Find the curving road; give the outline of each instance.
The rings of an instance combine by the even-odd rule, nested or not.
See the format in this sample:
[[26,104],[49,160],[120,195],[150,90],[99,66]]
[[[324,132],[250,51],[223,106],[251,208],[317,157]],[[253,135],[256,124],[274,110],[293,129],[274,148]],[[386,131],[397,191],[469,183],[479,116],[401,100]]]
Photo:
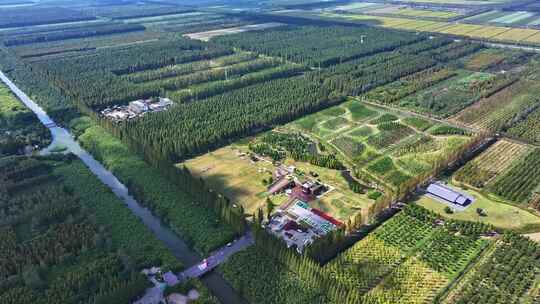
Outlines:
[[[60,145],[66,147],[67,151],[72,153],[78,157],[90,170],[97,178],[110,188],[115,195],[122,200],[131,211],[135,215],[153,232],[157,239],[161,240],[177,259],[179,259],[184,265],[191,266],[199,263],[201,257],[189,248],[182,239],[161,223],[160,219],[154,216],[148,209],[141,206],[129,193],[128,188],[116,178],[113,173],[109,171],[100,163],[94,159],[92,155],[83,149],[75,140],[68,130],[60,127],[52,120],[42,108],[33,101],[22,91],[0,70],[0,80],[6,84],[10,89],[28,108],[34,112],[42,124],[46,126],[51,132],[53,137],[53,144],[41,152],[48,153],[48,150],[55,145]],[[202,278],[202,281],[223,304],[248,304],[223,278],[218,272],[211,272]]]

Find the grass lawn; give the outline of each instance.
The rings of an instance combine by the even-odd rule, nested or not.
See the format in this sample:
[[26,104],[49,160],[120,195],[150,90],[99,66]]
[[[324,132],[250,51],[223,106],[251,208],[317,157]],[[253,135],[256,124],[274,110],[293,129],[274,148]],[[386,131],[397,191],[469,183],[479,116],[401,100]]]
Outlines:
[[259,207],[265,207],[266,187],[262,182],[263,179],[268,179],[273,171],[273,165],[269,163],[261,161],[253,164],[248,156],[239,156],[239,150],[234,146],[227,146],[214,151],[189,160],[184,163],[195,176],[203,178],[209,186],[228,197],[233,201],[242,205],[248,214],[254,214]]
[[[461,212],[457,211],[451,215],[443,211],[446,205],[426,196],[421,197],[415,201],[418,205],[438,213],[448,218],[471,221],[479,221],[490,224],[500,228],[531,232],[540,231],[540,217],[529,212],[514,206],[494,201],[473,190],[467,190],[467,193],[473,196],[477,200],[465,210]],[[476,211],[477,207],[485,210],[488,216],[480,217]]]

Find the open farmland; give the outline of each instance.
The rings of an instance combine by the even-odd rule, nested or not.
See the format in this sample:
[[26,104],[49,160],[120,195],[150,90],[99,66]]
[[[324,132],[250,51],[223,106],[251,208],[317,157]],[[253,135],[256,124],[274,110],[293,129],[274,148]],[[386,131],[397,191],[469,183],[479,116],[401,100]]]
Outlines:
[[327,12],[294,12],[286,12],[281,14],[297,15],[315,19],[336,20],[402,30],[418,32],[438,33],[496,42],[515,43],[535,45],[540,44],[540,29],[528,28],[512,28],[511,25],[494,25],[450,22],[440,21],[416,20],[397,16],[391,17],[376,15],[370,15],[367,13],[359,14]]
[[[221,286],[252,304],[383,304],[471,303],[532,304],[532,296],[540,293],[536,246],[503,233],[505,229],[521,233],[540,232],[540,169],[539,128],[540,110],[537,56],[468,39],[517,43],[540,43],[540,30],[510,27],[536,16],[507,11],[490,25],[461,22],[461,17],[500,8],[483,8],[489,4],[513,4],[508,0],[455,0],[453,5],[442,6],[443,0],[376,2],[311,1],[303,0],[234,1],[114,0],[40,0],[75,12],[76,21],[0,29],[0,69],[62,125],[67,126],[82,146],[129,188],[130,194],[205,259],[191,270],[208,271],[219,258],[218,271],[202,279],[218,292]],[[16,253],[6,255],[4,282],[0,279],[0,304],[44,303],[57,296],[60,303],[128,303],[146,287],[137,275],[143,266],[163,265],[167,268],[181,268],[170,255],[129,220],[126,207],[99,193],[80,162],[58,155],[53,158],[29,158],[47,164],[17,173],[25,183],[29,173],[38,176],[27,183],[40,186],[43,167],[55,177],[36,194],[10,201],[11,192],[24,191],[24,184],[0,185],[0,213],[12,227],[6,230],[8,244],[24,247],[56,231],[50,220],[81,229],[80,238],[74,237],[73,249],[51,243],[41,248],[63,249],[52,260],[34,261],[35,269],[30,269]],[[420,195],[424,186],[436,180],[447,181],[475,202],[459,213],[433,198]],[[45,201],[51,195],[82,206],[59,213]],[[0,87],[0,125],[20,112],[12,101],[2,104]],[[131,281],[135,286],[129,300],[107,301],[110,294],[131,292]],[[202,298],[191,303],[215,304],[202,288]],[[531,146],[509,139],[510,135],[531,141]],[[0,134],[12,135],[16,127],[0,128]],[[498,261],[509,259],[511,248],[520,261]],[[89,196],[105,197],[93,206]],[[483,294],[482,284],[497,297]],[[223,279],[222,286],[215,285],[214,278]],[[13,166],[0,173],[0,181]],[[507,273],[513,282],[502,282]],[[491,269],[485,261],[496,261]]]
[[517,26],[521,25],[525,26],[534,24],[540,17],[537,13],[533,12],[523,11],[507,11],[509,12],[493,10],[464,19],[468,22],[476,23],[481,24],[493,24],[512,25]]
[[384,4],[372,3],[357,3],[353,4],[340,6],[327,10],[330,11],[342,12],[344,11],[350,13],[362,13],[372,15],[384,16],[407,17],[422,19],[427,19],[444,20],[451,19],[462,16],[465,10],[453,9],[437,9],[431,10],[427,8],[422,9],[417,7],[405,5]]

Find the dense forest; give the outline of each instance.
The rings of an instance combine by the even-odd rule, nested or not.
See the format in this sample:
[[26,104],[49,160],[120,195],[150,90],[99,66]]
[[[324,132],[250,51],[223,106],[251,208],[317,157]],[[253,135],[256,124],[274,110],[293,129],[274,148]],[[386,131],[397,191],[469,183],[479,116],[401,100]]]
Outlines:
[[[1,269],[0,302],[5,303],[126,303],[141,293],[149,284],[146,278],[138,273],[141,268],[164,263],[165,267],[181,268],[174,258],[121,204],[112,193],[108,192],[88,171],[82,164],[67,156],[63,158],[43,158],[9,157],[0,159],[0,228],[2,235],[0,242]],[[79,187],[84,181],[86,186]]]

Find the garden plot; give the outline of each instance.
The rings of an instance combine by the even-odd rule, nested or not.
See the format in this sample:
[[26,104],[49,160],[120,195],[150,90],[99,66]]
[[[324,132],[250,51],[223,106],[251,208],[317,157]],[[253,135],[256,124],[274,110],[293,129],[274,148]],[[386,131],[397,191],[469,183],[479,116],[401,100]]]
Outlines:
[[445,10],[436,10],[422,9],[412,8],[408,6],[404,5],[387,5],[387,6],[379,8],[372,9],[364,13],[372,14],[389,15],[393,15],[397,17],[403,17],[424,18],[447,19],[454,18],[460,16],[461,14],[455,11]]
[[[335,150],[338,156],[343,158],[344,163],[353,164],[358,168],[376,176],[389,185],[396,186],[406,181],[412,177],[420,175],[432,170],[435,163],[468,142],[469,136],[446,133],[431,135],[431,129],[436,130],[441,125],[435,126],[434,122],[421,118],[403,116],[354,101],[336,107],[305,117],[286,126],[295,132],[302,132]],[[334,128],[328,128],[329,122]]]

